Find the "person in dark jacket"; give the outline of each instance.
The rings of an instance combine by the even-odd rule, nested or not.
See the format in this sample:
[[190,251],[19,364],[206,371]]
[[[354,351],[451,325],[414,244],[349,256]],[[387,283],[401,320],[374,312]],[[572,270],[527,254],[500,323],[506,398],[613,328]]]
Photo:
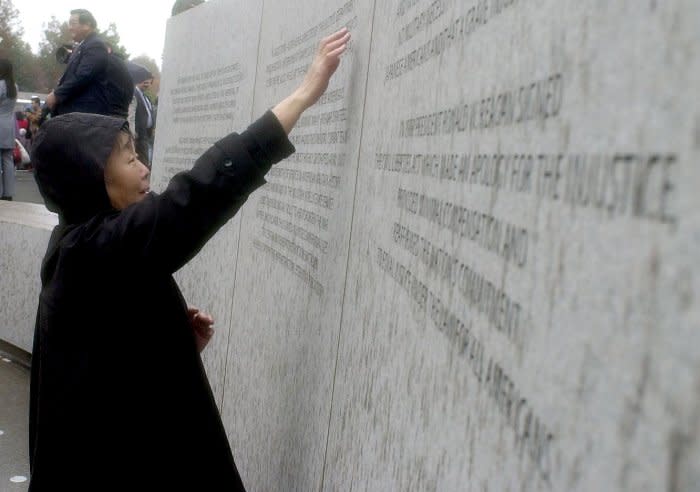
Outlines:
[[108,53],[108,48],[96,33],[97,24],[92,14],[84,9],[71,10],[69,29],[73,40],[78,44],[71,52],[66,69],[54,91],[47,96],[46,103],[54,116],[74,112],[92,113],[125,117],[128,110],[128,101],[123,109],[119,102],[124,96],[119,82],[127,81],[128,73],[123,62]]
[[14,77],[12,63],[6,59],[0,59],[0,199],[12,201],[16,185],[15,168],[13,157],[13,150],[16,144],[17,125],[14,113],[18,92]]
[[132,62],[129,67],[129,72],[135,87],[134,90],[134,97],[136,101],[134,133],[135,141],[135,147],[139,160],[145,164],[150,168],[156,115],[153,106],[145,92],[150,87],[153,80],[153,74],[147,69]]
[[316,102],[326,89],[350,38],[346,28],[324,39],[300,87],[240,134],[229,134],[204,153],[189,171],[176,174],[161,195],[149,191],[149,170],[137,160],[126,120],[93,114],[74,113],[50,119],[40,128],[33,150],[36,180],[47,207],[59,214],[59,223],[53,230],[41,269],[41,289],[34,336],[31,375],[29,438],[31,479],[28,491],[191,490],[230,492],[244,490],[216,404],[198,353],[211,335],[211,318],[188,307],[171,275],[191,259],[239,209],[252,191],[265,183],[264,176],[271,166],[295,151],[287,136],[304,110]]
[[106,114],[123,118],[127,118],[130,104],[133,98],[134,86],[127,64],[113,49],[109,43],[105,43],[109,54],[108,62],[106,72],[107,85],[106,86],[107,110]]

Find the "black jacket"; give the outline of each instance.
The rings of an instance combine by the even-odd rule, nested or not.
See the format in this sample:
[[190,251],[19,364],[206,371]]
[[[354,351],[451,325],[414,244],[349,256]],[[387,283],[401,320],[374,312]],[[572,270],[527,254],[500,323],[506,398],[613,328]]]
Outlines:
[[54,92],[57,102],[53,114],[57,115],[75,112],[81,112],[126,117],[131,97],[126,100],[127,96],[125,92],[133,91],[133,86],[123,61],[109,54],[104,43],[96,34],[91,33],[72,53],[65,71],[60,80]]
[[275,115],[268,112],[240,135],[234,133],[222,139],[200,157],[190,171],[175,175],[162,195],[152,194],[120,212],[111,209],[104,185],[103,167],[124,121],[114,118],[75,113],[48,120],[38,133],[33,150],[36,180],[49,209],[59,212],[59,224],[54,230],[41,268],[42,283],[33,348],[30,409],[30,491],[163,490],[235,491],[243,489],[216,405],[196,347],[186,312],[186,303],[171,275],[198,252],[207,240],[236,213],[253,190],[265,183],[264,175],[271,166],[294,151]]
[[106,72],[107,84],[106,96],[107,104],[107,112],[106,114],[126,119],[128,115],[129,106],[132,100],[134,92],[134,85],[125,62],[113,53],[109,55]]
[[140,160],[145,164],[150,165],[150,161],[148,158],[148,146],[153,140],[153,136],[156,116],[155,111],[153,106],[151,106],[151,113],[152,125],[149,129],[147,125],[148,119],[148,110],[146,106],[146,102],[147,97],[144,93],[139,94],[138,90],[134,90],[134,96],[137,102],[135,113],[135,125],[134,132],[136,137],[135,142],[135,148]]

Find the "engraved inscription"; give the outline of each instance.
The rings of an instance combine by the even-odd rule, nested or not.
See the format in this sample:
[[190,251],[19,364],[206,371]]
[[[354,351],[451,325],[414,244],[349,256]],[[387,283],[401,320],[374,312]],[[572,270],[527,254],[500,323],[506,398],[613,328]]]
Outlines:
[[[320,294],[324,291],[323,278],[317,276],[330,249],[329,225],[342,210],[338,210],[339,196],[344,185],[342,172],[347,160],[348,125],[351,115],[347,106],[348,88],[343,86],[329,88],[315,105],[303,114],[289,138],[297,150],[287,161],[272,168],[266,177],[268,183],[261,191],[261,197],[257,204],[256,217],[260,224],[255,243],[258,250],[271,255],[281,264],[304,280],[313,292]],[[319,38],[341,26],[353,27],[358,22],[355,13],[355,0],[349,0],[330,12],[310,28],[272,48],[269,61],[265,65],[264,85],[273,88],[289,81],[299,80],[306,72],[316,50]]]
[[244,72],[238,63],[221,67],[200,73],[178,77],[176,87],[170,90],[173,108],[172,123],[197,123],[230,120],[234,118],[234,112],[237,106],[237,96],[239,91],[240,83],[244,78]]

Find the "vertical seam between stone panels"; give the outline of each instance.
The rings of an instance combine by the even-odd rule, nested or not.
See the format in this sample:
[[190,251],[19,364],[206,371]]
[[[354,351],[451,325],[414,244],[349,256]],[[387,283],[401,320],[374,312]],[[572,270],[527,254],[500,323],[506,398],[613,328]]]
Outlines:
[[234,274],[233,285],[231,295],[231,299],[228,310],[229,314],[229,325],[225,359],[224,364],[224,375],[222,385],[222,389],[221,414],[224,415],[224,407],[226,400],[225,396],[226,390],[226,381],[228,365],[230,345],[231,345],[231,333],[233,329],[233,312],[235,304],[234,300],[236,289],[237,272],[240,253],[240,242],[243,218],[241,215],[239,222],[238,237],[236,248],[236,259],[234,269]]
[[[221,414],[224,415],[224,407],[226,400],[225,396],[226,392],[226,382],[230,347],[231,343],[231,336],[233,329],[235,298],[237,275],[238,266],[240,255],[240,245],[242,233],[243,216],[241,213],[239,222],[238,239],[236,249],[236,260],[234,270],[234,278],[229,311],[229,328],[224,369],[224,374],[222,386],[222,391]],[[259,29],[258,38],[258,46],[256,52],[256,64],[255,75],[253,83],[253,90],[249,120],[252,121],[254,116],[255,104],[255,99],[260,58],[261,43],[265,1],[262,0],[261,4]]]
[[351,220],[345,274],[338,334],[335,365],[333,374],[329,415],[321,479],[319,491],[322,492],[324,488],[326,466],[333,412],[333,405],[335,394],[335,387],[338,364],[340,353],[340,346],[346,301],[350,262],[354,223],[354,219],[357,200],[357,194],[360,171],[360,163],[362,152],[362,146],[366,114],[366,105],[371,64],[372,43],[375,21],[377,0],[374,0],[372,7],[372,26],[370,31],[366,74],[365,87],[362,104],[362,115],[356,167],[356,175],[352,206]]

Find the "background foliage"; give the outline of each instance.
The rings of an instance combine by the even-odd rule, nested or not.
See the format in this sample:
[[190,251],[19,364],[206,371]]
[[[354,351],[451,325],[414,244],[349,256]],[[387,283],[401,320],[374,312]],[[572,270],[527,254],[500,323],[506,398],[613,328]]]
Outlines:
[[[23,38],[24,34],[18,12],[13,4],[13,0],[0,0],[0,58],[7,58],[12,62],[16,81],[20,91],[42,93],[47,93],[54,88],[66,66],[56,62],[55,53],[56,49],[63,44],[73,44],[69,33],[67,19],[62,21],[52,16],[50,20],[46,23],[37,53],[33,52],[30,46]],[[112,22],[103,31],[98,24],[99,35],[112,46],[114,52],[124,59],[129,59],[130,55],[121,42],[117,26]],[[156,82],[150,92],[149,97],[156,98],[160,73],[155,60],[144,55],[140,55],[131,60],[150,69],[156,78]]]

